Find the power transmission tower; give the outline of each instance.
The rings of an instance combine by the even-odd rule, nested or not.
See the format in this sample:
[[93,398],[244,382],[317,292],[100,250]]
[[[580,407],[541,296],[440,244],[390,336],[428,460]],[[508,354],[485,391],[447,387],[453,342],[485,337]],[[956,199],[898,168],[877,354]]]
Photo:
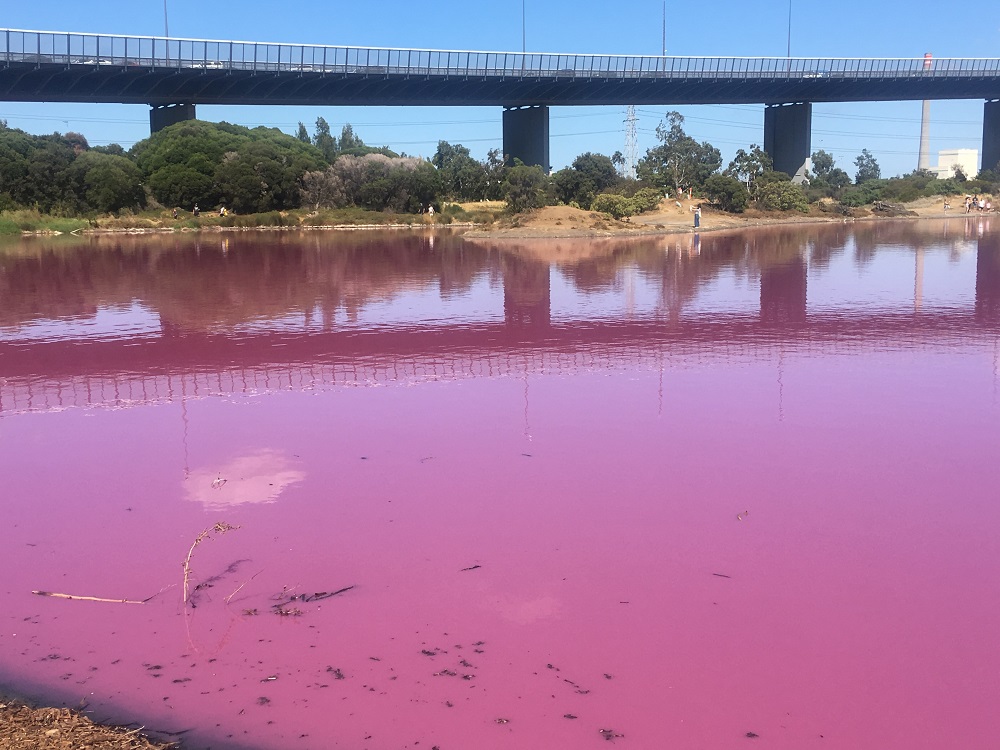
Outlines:
[[634,104],[627,107],[626,124],[625,151],[625,176],[630,179],[635,179],[637,174],[638,149],[637,142],[637,118]]

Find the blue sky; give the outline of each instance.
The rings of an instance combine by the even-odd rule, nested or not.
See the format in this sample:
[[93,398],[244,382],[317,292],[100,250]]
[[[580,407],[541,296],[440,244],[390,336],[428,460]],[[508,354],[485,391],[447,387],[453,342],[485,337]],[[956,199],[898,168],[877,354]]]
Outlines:
[[[281,3],[166,0],[170,36],[177,37],[389,47],[521,51],[523,28],[528,51],[659,55],[663,40],[663,0],[627,0],[615,3],[593,0],[495,0],[487,4],[440,0],[425,4],[388,0],[368,3],[308,0]],[[991,3],[944,5],[923,0],[873,2],[846,0],[831,4],[791,0],[791,49],[793,56],[860,56],[919,57],[930,51],[937,57],[1000,57],[1000,12]],[[292,134],[300,120],[310,128],[320,115],[337,131],[346,122],[370,145],[384,145],[411,155],[431,156],[439,140],[465,144],[478,159],[502,144],[500,108],[246,107],[198,106],[199,119],[278,127]],[[680,55],[785,56],[789,33],[789,0],[697,3],[666,2],[666,53]],[[813,149],[825,149],[852,175],[854,158],[865,147],[878,157],[884,175],[902,174],[916,167],[919,130],[920,102],[814,105]],[[136,35],[164,34],[164,0],[36,0],[6,4],[1,22],[10,28]],[[148,136],[148,107],[131,105],[37,104],[0,102],[0,119],[31,133],[81,131],[92,144],[119,143],[126,147]],[[762,142],[762,106],[638,107],[639,156],[656,144],[655,126],[671,108],[685,114],[687,133],[718,146],[727,162],[738,148]],[[567,107],[551,109],[551,162],[557,170],[585,151],[608,154],[625,149],[624,107]],[[982,100],[932,103],[932,163],[939,149],[982,147]]]

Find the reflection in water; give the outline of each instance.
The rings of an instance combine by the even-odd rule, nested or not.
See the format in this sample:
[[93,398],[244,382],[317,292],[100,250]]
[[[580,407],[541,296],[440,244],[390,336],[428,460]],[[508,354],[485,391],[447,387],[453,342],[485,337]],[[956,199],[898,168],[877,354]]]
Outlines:
[[307,475],[286,455],[276,450],[263,450],[235,458],[214,470],[207,468],[193,470],[185,479],[184,486],[188,499],[201,503],[207,510],[220,510],[227,507],[249,503],[267,503],[276,501],[283,491],[289,486],[303,481]]
[[[197,237],[95,237],[81,246],[50,239],[29,240],[7,250],[0,274],[0,373],[0,412],[88,405],[123,406],[219,393],[445,379],[624,365],[660,369],[666,353],[675,364],[694,357],[773,356],[773,352],[850,346],[905,347],[921,341],[981,336],[978,324],[996,322],[1000,313],[1000,239],[986,218],[963,234],[946,223],[882,222],[794,227],[704,235],[696,254],[692,235],[621,241],[468,244],[455,235],[442,235],[435,248],[421,235],[344,235]],[[875,267],[876,257],[917,268],[910,300],[887,306],[885,294],[834,310],[821,299],[860,267]],[[977,252],[975,287],[928,298],[921,278],[924,257],[958,257],[968,249]],[[756,304],[732,302],[731,285],[760,286]]]
[[[0,545],[10,557],[0,595],[0,679],[53,702],[77,703],[85,693],[94,711],[182,735],[191,750],[356,747],[584,747],[612,731],[632,747],[731,747],[752,732],[775,746],[899,749],[979,746],[995,733],[997,599],[996,534],[1000,257],[995,224],[979,219],[946,223],[876,222],[619,240],[473,244],[451,234],[252,234],[20,241],[0,255]],[[183,561],[199,531],[222,521],[240,529],[196,548],[192,563],[197,607],[185,607],[177,587]],[[38,589],[150,599],[145,606],[115,607],[31,596]]]

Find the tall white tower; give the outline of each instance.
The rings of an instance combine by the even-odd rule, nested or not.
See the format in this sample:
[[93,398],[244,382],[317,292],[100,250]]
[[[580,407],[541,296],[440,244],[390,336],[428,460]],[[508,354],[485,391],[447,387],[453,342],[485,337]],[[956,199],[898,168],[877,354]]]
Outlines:
[[[931,168],[930,159],[930,101],[924,100],[922,103],[922,114],[921,123],[920,140],[917,170],[927,170]],[[930,70],[932,66],[932,54],[927,52],[924,56],[924,70]]]
[[635,179],[637,175],[638,147],[637,144],[637,118],[634,104],[627,107],[626,121],[625,155],[625,176],[630,179]]

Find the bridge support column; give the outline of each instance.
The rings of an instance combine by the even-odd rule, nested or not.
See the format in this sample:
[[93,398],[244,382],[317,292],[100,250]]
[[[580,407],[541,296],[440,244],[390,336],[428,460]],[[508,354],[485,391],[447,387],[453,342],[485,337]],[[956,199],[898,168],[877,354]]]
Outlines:
[[513,164],[514,158],[519,159],[527,166],[541,166],[546,173],[550,172],[549,153],[549,107],[544,105],[505,108],[503,112],[503,153],[508,163]]
[[169,126],[183,121],[196,119],[195,108],[195,104],[170,104],[168,105],[151,105],[150,114],[150,129],[151,133],[155,133]]
[[772,157],[774,170],[787,173],[792,176],[793,182],[800,183],[805,179],[805,173],[811,166],[811,137],[812,103],[805,103],[767,105],[765,109],[764,126],[764,150]]
[[1000,163],[1000,100],[993,100],[985,102],[984,114],[982,160],[982,170],[997,170]]

